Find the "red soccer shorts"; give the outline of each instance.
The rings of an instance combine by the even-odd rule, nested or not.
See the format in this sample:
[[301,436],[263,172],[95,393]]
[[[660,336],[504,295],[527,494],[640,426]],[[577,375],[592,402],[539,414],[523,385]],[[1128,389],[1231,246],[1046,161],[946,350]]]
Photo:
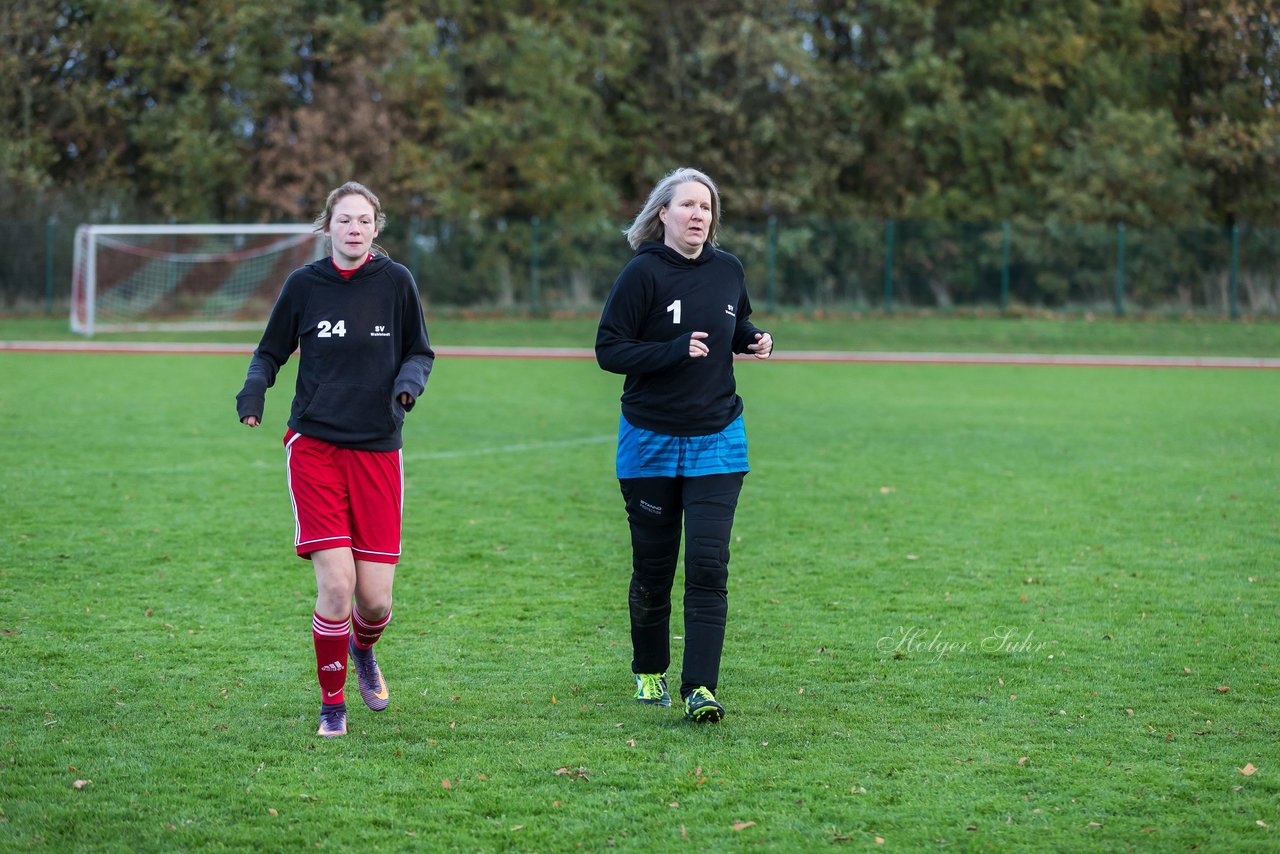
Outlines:
[[344,449],[290,430],[285,435],[288,485],[296,522],[295,545],[299,557],[309,558],[311,552],[333,548],[351,547],[355,559],[390,564],[398,563],[401,550],[401,529],[403,502],[402,451],[379,452]]

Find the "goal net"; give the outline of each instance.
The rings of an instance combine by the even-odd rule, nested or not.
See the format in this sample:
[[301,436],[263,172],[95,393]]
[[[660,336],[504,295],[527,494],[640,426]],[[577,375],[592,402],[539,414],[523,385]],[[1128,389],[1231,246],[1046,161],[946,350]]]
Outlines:
[[148,330],[224,330],[261,327],[290,271],[324,255],[324,238],[309,225],[254,225],[186,225],[182,226],[82,225],[77,229],[74,252],[70,321],[72,331],[90,336],[97,332]]

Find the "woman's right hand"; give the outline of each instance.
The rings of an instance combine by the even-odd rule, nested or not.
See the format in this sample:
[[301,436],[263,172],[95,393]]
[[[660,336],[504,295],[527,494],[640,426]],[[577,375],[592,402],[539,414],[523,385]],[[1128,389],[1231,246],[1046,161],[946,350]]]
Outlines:
[[260,418],[250,415],[241,419],[242,423],[250,427],[256,427],[260,425]]
[[701,358],[709,355],[709,349],[707,344],[702,340],[708,338],[708,333],[700,331],[695,331],[691,333],[689,345],[689,354],[690,358]]

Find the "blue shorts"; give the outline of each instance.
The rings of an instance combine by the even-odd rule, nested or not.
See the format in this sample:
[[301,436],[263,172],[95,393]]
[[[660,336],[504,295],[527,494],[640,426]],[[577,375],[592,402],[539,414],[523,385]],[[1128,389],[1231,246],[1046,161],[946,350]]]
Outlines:
[[743,419],[740,415],[719,433],[700,436],[672,436],[635,427],[622,416],[619,423],[616,469],[618,479],[653,477],[692,477],[750,471],[747,460],[747,443]]

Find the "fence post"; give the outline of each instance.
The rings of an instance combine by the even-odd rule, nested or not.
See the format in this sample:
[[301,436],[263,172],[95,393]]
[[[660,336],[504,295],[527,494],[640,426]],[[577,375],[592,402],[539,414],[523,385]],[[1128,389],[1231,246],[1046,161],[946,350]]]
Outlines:
[[1000,307],[1002,311],[1007,309],[1010,283],[1010,273],[1009,269],[1010,257],[1010,238],[1011,228],[1008,220],[1003,220],[1002,225],[1002,244],[1000,286]]
[[883,305],[886,312],[892,312],[893,288],[893,267],[895,232],[895,221],[890,217],[885,224],[885,239],[886,243],[885,250],[883,293]]
[[1123,316],[1125,312],[1124,307],[1125,273],[1125,226],[1122,222],[1117,224],[1117,261],[1114,300],[1116,316]]
[[532,313],[537,314],[539,306],[539,231],[540,221],[537,216],[533,216],[530,221],[531,228],[530,283],[530,308]]
[[53,312],[54,288],[54,263],[56,218],[50,216],[46,222],[45,261],[45,278],[46,282],[45,295],[45,313],[50,316]]
[[766,304],[767,310],[771,312],[775,310],[776,306],[777,264],[777,220],[775,215],[769,215],[767,223],[767,291]]
[[1230,319],[1235,320],[1239,319],[1238,290],[1239,243],[1239,223],[1233,223],[1231,230],[1231,257],[1229,307]]
[[408,267],[415,280],[421,282],[417,264],[417,238],[420,222],[418,216],[415,214],[410,217],[408,232]]

